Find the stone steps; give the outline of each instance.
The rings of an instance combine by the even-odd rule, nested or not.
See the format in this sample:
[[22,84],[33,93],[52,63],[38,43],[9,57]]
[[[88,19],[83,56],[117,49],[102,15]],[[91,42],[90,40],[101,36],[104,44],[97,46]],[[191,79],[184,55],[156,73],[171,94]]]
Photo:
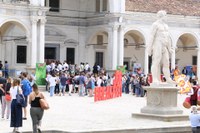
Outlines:
[[[56,130],[42,131],[42,133],[191,133],[191,128],[189,127],[164,127],[162,128],[154,128],[138,129],[129,129],[115,130],[99,131],[92,131],[74,132],[60,131]],[[25,133],[33,133],[31,132],[22,132]]]

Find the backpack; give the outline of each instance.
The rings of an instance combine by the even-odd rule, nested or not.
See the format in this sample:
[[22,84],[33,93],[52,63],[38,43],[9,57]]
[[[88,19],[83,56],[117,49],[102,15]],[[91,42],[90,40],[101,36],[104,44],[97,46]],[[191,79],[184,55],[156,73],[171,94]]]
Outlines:
[[22,85],[24,85],[23,88],[23,92],[24,96],[28,96],[32,91],[32,88],[29,81],[26,79],[25,80],[25,84]]

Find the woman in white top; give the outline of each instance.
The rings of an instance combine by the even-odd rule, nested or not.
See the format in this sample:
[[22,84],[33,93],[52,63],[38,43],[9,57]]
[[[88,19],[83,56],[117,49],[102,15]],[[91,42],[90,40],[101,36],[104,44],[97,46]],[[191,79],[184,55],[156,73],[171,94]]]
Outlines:
[[18,92],[19,89],[19,94],[20,92],[22,95],[22,90],[20,86],[20,81],[19,79],[15,79],[14,78],[13,85],[10,89],[10,94],[12,98],[11,107],[11,116],[10,127],[14,127],[13,132],[18,133],[19,133],[18,127],[22,127],[22,106],[17,105],[16,100],[16,96]]

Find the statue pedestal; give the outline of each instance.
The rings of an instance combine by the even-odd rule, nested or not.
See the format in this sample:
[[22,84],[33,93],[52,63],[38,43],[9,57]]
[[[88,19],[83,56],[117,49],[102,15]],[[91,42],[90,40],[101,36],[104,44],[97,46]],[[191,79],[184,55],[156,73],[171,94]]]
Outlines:
[[141,109],[141,113],[137,113],[131,115],[134,117],[141,118],[146,118],[159,120],[166,121],[173,121],[188,120],[188,115],[183,115],[183,111],[177,107],[177,96],[178,88],[173,86],[173,85],[165,83],[160,83],[162,84],[151,84],[151,86],[145,87],[144,88],[146,91],[147,89],[147,105]]

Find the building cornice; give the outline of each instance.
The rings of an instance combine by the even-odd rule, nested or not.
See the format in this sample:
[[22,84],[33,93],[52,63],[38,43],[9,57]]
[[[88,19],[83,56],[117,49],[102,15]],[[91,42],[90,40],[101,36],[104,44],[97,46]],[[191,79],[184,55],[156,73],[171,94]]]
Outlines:
[[[51,16],[47,16],[47,24],[63,25],[72,26],[77,26],[88,27],[102,25],[107,25],[110,23],[119,23],[120,18],[123,18],[123,23],[125,23],[128,25],[136,24],[143,25],[151,25],[157,19],[156,14],[156,13],[135,12],[127,12],[125,13],[107,13],[95,16],[84,17],[76,18],[78,17],[72,18],[73,17]],[[194,16],[174,15],[168,14],[167,17],[167,22],[170,27],[179,27],[198,28],[200,24],[199,20],[200,18],[200,17]]]

